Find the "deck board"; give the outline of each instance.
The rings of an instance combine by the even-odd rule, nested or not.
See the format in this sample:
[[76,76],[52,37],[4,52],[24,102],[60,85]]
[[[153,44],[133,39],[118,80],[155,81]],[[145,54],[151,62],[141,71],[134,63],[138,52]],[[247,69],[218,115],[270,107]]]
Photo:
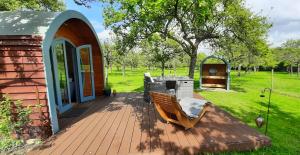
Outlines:
[[124,135],[125,130],[128,123],[128,120],[132,111],[132,109],[130,105],[127,105],[126,110],[123,116],[119,126],[115,134],[109,147],[109,151],[108,149],[107,154],[111,155],[118,154],[119,148],[121,144],[123,135]]
[[[103,98],[98,98],[89,105],[90,108],[81,116],[74,118],[74,122],[62,131],[48,140],[40,149],[31,151],[27,154],[92,154],[110,154],[108,155],[120,154],[196,154],[200,152],[212,152],[239,151],[255,149],[259,147],[271,145],[269,138],[264,136],[224,111],[212,104],[207,108],[208,112],[195,127],[186,131],[184,128],[173,124],[168,124],[161,119],[153,104],[150,104],[143,101],[142,94],[134,93],[119,94],[115,97]],[[201,96],[195,94],[195,97],[200,98]]]
[[142,121],[141,128],[142,132],[141,136],[140,149],[141,152],[146,153],[150,152],[150,150],[151,142],[150,144],[151,138],[150,131],[149,114],[148,107],[149,109],[149,104],[148,104],[144,102],[142,102],[143,106],[142,111]]
[[[102,105],[98,105],[93,109],[88,110],[86,114],[81,117],[85,118],[75,123],[70,127],[66,129],[65,129],[59,133],[57,135],[50,145],[51,147],[47,149],[45,149],[38,153],[39,154],[43,154],[47,155],[49,154],[53,154],[52,152],[56,150],[62,143],[64,148],[65,144],[65,142],[69,139],[67,138],[75,137],[82,129],[83,128],[87,127],[90,121],[93,120],[96,113],[97,109],[101,109]],[[103,99],[103,105],[112,101],[111,99]],[[58,138],[56,138],[56,137],[60,137]],[[88,115],[89,114],[91,115]]]
[[129,118],[128,123],[124,132],[124,134],[122,138],[122,141],[118,150],[118,153],[121,154],[125,154],[129,152],[130,148],[130,143],[131,145],[133,135],[134,127],[136,120],[136,116],[134,111],[134,107],[137,105],[134,105],[138,103],[134,102],[132,107],[131,105],[130,107],[129,107],[131,111]]
[[137,104],[135,108],[134,108],[136,113],[135,116],[136,116],[136,120],[134,126],[132,138],[130,145],[130,149],[129,152],[134,153],[135,153],[139,152],[140,148],[141,138],[142,132],[141,128],[142,122],[143,121],[141,117],[142,117],[142,110],[143,106],[142,102],[141,102],[137,100]]
[[81,141],[80,145],[78,146],[74,152],[71,152],[75,155],[80,155],[84,154],[87,149],[93,141],[96,136],[103,128],[104,124],[108,121],[112,114],[112,112],[107,112],[105,116],[103,118],[98,124],[98,127],[94,127],[93,129],[90,133],[85,139]]
[[84,152],[87,154],[95,154],[97,151],[99,147],[103,142],[104,138],[106,137],[107,133],[109,133],[111,127],[114,123],[114,122],[118,117],[121,114],[119,113],[125,112],[123,111],[126,109],[122,108],[119,110],[112,111],[113,114],[112,115],[110,118],[110,119],[105,125],[104,123],[103,130],[102,129],[100,133],[98,133],[98,134],[90,145],[88,149]]
[[160,119],[160,117],[158,113],[154,108],[154,105],[151,106],[151,107],[154,111],[156,123],[154,124],[156,124],[156,128],[154,129],[159,135],[156,137],[153,138],[157,139],[155,140],[160,142],[160,149],[158,145],[157,147],[159,148],[155,148],[154,151],[159,150],[157,151],[167,150],[167,152],[172,152],[172,146],[171,141],[173,141],[169,138],[168,133],[166,130],[166,126],[167,124]]

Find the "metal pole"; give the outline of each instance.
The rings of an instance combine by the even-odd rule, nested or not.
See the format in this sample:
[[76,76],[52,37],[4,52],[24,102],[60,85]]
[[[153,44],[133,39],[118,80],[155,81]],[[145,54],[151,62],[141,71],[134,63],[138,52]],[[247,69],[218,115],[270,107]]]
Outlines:
[[267,134],[268,124],[269,111],[270,107],[270,102],[272,89],[269,89],[269,100],[268,105],[267,118],[266,127],[265,132],[265,136]]
[[272,67],[271,80],[271,89],[273,89],[273,79],[274,73],[274,69]]

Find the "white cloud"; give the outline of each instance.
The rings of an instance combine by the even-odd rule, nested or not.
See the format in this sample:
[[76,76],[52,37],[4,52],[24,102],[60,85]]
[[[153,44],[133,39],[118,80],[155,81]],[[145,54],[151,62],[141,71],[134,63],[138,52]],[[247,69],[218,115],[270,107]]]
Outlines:
[[298,0],[247,0],[246,2],[246,6],[250,8],[250,9],[258,14],[266,16],[270,19],[269,20],[273,25],[269,32],[268,40],[272,45],[273,46],[281,46],[279,45],[289,39],[300,39],[300,1]]
[[114,37],[114,34],[112,30],[108,29],[104,30],[98,33],[97,34],[100,41],[101,42],[107,42],[111,41]]

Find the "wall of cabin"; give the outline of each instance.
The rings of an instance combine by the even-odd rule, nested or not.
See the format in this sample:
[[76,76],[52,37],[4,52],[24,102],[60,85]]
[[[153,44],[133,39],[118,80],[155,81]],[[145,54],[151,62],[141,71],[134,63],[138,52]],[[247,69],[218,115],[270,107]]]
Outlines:
[[[43,60],[42,47],[42,37],[31,35],[19,35],[17,36],[9,35],[1,36],[0,37],[0,98],[7,93],[13,100],[21,100],[24,107],[31,106],[32,112],[29,117],[32,121],[27,129],[24,130],[23,135],[25,138],[46,137],[52,134],[50,121],[50,117],[47,99],[47,92]],[[61,26],[55,35],[55,38],[65,38],[72,42],[75,46],[79,46],[91,43],[93,56],[94,77],[95,87],[95,95],[100,97],[103,93],[104,85],[104,80],[103,61],[100,47],[94,34],[87,24],[78,19],[70,19]],[[37,108],[38,103],[42,107]]]
[[[24,107],[31,106],[32,112],[29,117],[33,121],[29,124],[30,126],[25,131],[24,129],[23,135],[25,138],[34,137],[41,137],[51,135],[51,128],[50,123],[49,112],[47,104],[46,84],[45,79],[44,68],[41,45],[43,39],[39,36],[24,35],[20,36],[0,36],[0,97],[6,94],[14,100],[21,100]],[[37,104],[41,104],[41,108],[37,108]]]

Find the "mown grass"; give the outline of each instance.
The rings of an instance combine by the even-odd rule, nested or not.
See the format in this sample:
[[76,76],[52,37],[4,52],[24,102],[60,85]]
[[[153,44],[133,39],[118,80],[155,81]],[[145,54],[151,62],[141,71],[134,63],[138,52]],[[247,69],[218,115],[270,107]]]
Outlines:
[[[271,100],[271,105],[269,119],[269,126],[267,135],[272,139],[272,147],[268,148],[265,148],[250,152],[234,153],[229,154],[300,154],[300,78],[295,75],[291,76],[286,73],[274,73],[274,85]],[[265,117],[267,108],[267,98],[260,98],[259,96],[263,88],[271,86],[271,72],[260,72],[244,74],[240,77],[236,76],[236,72],[231,73],[231,85],[232,91],[228,92],[214,92],[204,91],[198,92],[204,97],[220,107],[224,109],[250,126],[256,128],[254,120],[260,113]],[[136,69],[131,71],[127,69],[125,78],[123,77],[121,71],[113,70],[113,72],[109,74],[109,82],[113,89],[115,89],[119,92],[143,91],[143,73],[148,71],[145,69]],[[182,68],[177,70],[176,75],[181,76],[187,75],[187,68]],[[195,88],[199,87],[199,71],[196,69],[195,76]],[[150,73],[154,76],[160,75],[160,70],[151,70]],[[258,130],[262,133],[264,133],[265,126]]]

